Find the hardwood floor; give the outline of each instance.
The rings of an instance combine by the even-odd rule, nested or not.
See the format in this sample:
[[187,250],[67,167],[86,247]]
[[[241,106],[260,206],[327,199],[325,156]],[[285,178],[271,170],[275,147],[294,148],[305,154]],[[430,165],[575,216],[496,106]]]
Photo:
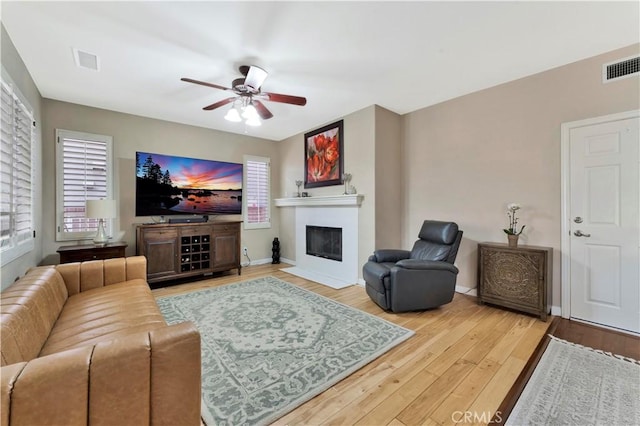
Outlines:
[[486,424],[491,419],[525,366],[550,324],[534,317],[488,306],[478,306],[474,297],[456,294],[452,303],[431,311],[397,314],[384,312],[368,298],[363,287],[353,286],[338,291],[278,270],[289,265],[262,265],[243,268],[242,276],[230,275],[153,290],[156,297],[182,293],[270,275],[415,331],[415,335],[316,397],[305,403],[275,422],[274,425],[296,425],[300,424],[321,425],[441,425],[459,422],[467,424]]
[[606,329],[592,325],[560,318],[558,317],[551,334],[556,337],[585,346],[640,360],[640,337],[624,333]]

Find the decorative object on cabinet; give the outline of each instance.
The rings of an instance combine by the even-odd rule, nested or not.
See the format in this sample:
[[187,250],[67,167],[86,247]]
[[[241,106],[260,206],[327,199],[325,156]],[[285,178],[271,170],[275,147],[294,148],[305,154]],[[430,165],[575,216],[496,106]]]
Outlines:
[[517,210],[520,210],[521,208],[520,204],[516,203],[510,203],[507,207],[507,215],[509,218],[509,227],[502,230],[507,234],[509,247],[516,248],[518,243],[519,235],[524,231],[525,225],[522,226],[519,231],[517,227],[518,219],[516,215]]
[[107,243],[109,238],[105,231],[104,224],[104,219],[112,219],[116,217],[116,204],[115,200],[109,199],[101,199],[97,200],[86,200],[86,218],[92,218],[99,219],[97,233],[93,240],[96,245],[103,245]]
[[545,322],[549,311],[551,295],[552,265],[553,249],[549,247],[525,246],[513,248],[501,243],[479,243],[478,248],[478,304],[488,303],[538,315]]
[[123,257],[125,257],[125,249],[128,245],[124,242],[113,242],[115,243],[101,244],[90,244],[70,246],[61,246],[57,251],[60,256],[60,264],[78,262],[94,260],[99,260]]
[[343,156],[344,149],[343,120],[341,120],[316,130],[306,133],[304,137],[305,141],[305,177],[304,188],[310,188],[342,184],[343,168],[344,161]]
[[137,254],[147,256],[147,281],[151,283],[236,269],[241,273],[240,234],[240,227],[241,221],[215,221],[204,223],[156,224],[138,225],[137,230]]

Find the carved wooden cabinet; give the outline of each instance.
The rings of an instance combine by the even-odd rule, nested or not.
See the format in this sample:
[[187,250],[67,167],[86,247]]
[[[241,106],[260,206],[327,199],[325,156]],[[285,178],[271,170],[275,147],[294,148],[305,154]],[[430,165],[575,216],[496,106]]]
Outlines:
[[147,256],[147,281],[151,283],[227,270],[236,269],[241,273],[240,256],[240,222],[234,221],[223,222],[188,223],[176,224],[154,224],[138,225],[137,230],[137,254]]
[[524,245],[516,248],[509,248],[507,244],[493,243],[480,243],[478,247],[478,304],[489,303],[537,315],[544,321],[546,321],[550,305],[552,273],[552,261],[553,249],[549,247],[528,246]]

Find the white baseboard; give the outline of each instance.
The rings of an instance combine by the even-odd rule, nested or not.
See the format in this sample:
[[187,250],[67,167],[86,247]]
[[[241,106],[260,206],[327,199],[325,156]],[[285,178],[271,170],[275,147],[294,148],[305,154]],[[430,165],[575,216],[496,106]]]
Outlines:
[[551,315],[557,316],[561,316],[562,313],[561,308],[562,307],[558,306],[552,305],[551,308]]
[[[249,263],[242,263],[242,267],[260,265],[272,263],[272,258],[262,258],[264,259],[259,259],[253,260]],[[289,260],[291,259],[281,258],[281,263],[292,264],[290,265],[295,265],[295,261]]]
[[456,285],[455,290],[458,293],[465,294],[470,296],[477,297],[477,291],[476,287],[469,287],[458,285]]
[[365,287],[366,284],[363,278],[358,278],[357,284],[363,287]]

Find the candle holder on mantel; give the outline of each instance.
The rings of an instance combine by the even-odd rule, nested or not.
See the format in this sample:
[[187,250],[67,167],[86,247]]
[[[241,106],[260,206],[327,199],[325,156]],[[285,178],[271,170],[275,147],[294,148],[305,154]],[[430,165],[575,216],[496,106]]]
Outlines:
[[344,182],[345,187],[344,190],[344,195],[348,195],[349,193],[349,182],[350,182],[352,178],[352,174],[348,173],[344,173],[342,177]]
[[302,185],[303,181],[301,180],[297,180],[295,181],[297,188],[297,197],[299,197],[301,196],[300,187]]

